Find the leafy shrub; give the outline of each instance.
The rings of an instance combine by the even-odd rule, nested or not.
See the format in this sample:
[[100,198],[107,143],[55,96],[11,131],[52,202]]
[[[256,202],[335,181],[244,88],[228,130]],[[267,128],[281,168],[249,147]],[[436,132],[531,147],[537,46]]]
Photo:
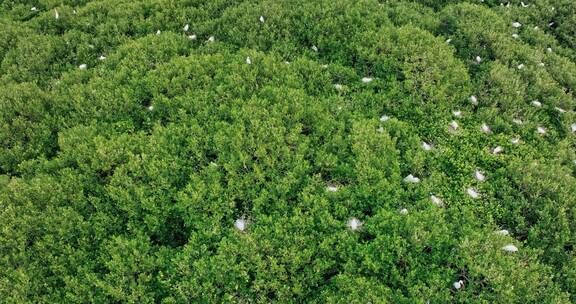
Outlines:
[[[574,48],[574,4],[565,0],[533,0],[525,8],[520,1],[414,1],[195,1],[53,1],[7,1],[0,4],[0,207],[0,297],[7,303],[40,302],[69,303],[307,302],[462,303],[570,303],[576,301],[576,206],[576,137],[571,125],[575,123],[576,55]],[[505,252],[504,245],[513,244],[519,252]],[[240,218],[245,229],[234,228]]]

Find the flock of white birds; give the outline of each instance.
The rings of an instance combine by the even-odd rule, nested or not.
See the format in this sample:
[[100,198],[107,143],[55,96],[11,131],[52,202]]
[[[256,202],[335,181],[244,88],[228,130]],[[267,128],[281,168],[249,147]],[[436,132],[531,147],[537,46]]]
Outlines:
[[[246,218],[242,217],[235,220],[233,226],[240,232],[247,232],[249,222]],[[356,217],[352,217],[347,221],[346,226],[353,231],[359,231],[364,223]],[[468,187],[465,192],[469,196],[474,199],[480,199],[481,195],[474,187]],[[410,174],[402,180],[406,183],[416,184],[420,182],[420,178]],[[431,195],[430,200],[436,206],[441,207],[445,207],[444,201],[435,195]],[[504,252],[514,253],[519,250],[514,244],[507,244],[501,248]],[[186,24],[183,29],[189,39],[196,40],[197,38],[196,34],[190,32],[190,25]],[[487,178],[481,170],[474,171],[474,177],[477,181],[482,182]],[[456,132],[460,127],[457,121],[453,120],[449,125],[449,131]],[[433,143],[423,142],[422,147],[426,152],[434,149]],[[337,185],[333,184],[329,184],[325,190],[329,192],[336,192],[339,190]],[[475,107],[479,104],[478,98],[473,94],[469,99],[470,103]],[[480,126],[480,130],[485,133],[490,133],[491,129],[485,122]],[[453,283],[453,287],[458,290],[464,286],[464,282],[460,280]],[[545,127],[539,126],[536,130],[537,134],[546,135],[547,131]],[[459,110],[452,111],[454,118],[462,118],[464,114]],[[375,79],[371,77],[362,77],[361,82],[365,84],[372,82]],[[499,154],[504,150],[498,146],[490,150],[492,154]],[[509,231],[504,229],[495,232],[499,235],[504,236],[509,236]],[[542,107],[542,103],[535,99],[531,104],[536,107]],[[385,114],[380,117],[380,122],[385,122],[391,118]],[[522,27],[521,22],[512,22],[512,28],[518,28]],[[474,59],[477,64],[483,63],[483,59],[477,55]],[[576,133],[576,122],[571,124],[570,128],[572,133]],[[402,208],[399,213],[406,216],[409,212],[408,209]],[[335,84],[334,88],[340,92],[343,88],[342,84]],[[511,140],[514,144],[520,143],[520,137],[516,137]],[[55,8],[53,16],[57,19],[61,18],[58,12]],[[86,70],[88,65],[82,64],[77,67],[81,70]],[[209,43],[215,41],[215,37],[211,35],[207,40]],[[257,19],[262,23],[266,22],[264,16],[261,16]],[[246,56],[246,64],[252,64],[252,59]],[[310,47],[313,51],[318,52],[318,47],[314,45]],[[514,119],[513,122],[517,124],[522,124],[522,120]],[[556,110],[565,114],[566,110],[556,107]],[[107,57],[103,54],[98,59],[104,61]],[[516,68],[523,69],[526,65],[520,64]],[[155,108],[151,105],[146,108],[151,111]],[[31,11],[38,11],[37,7],[32,7]],[[445,43],[451,43],[452,39],[448,38]],[[519,38],[518,34],[514,33],[512,37]],[[522,7],[527,7],[530,5],[522,3]],[[552,48],[547,48],[547,52],[552,52]],[[381,126],[377,131],[384,132]],[[160,35],[161,31],[157,30],[156,34]],[[541,62],[538,66],[545,66]]]

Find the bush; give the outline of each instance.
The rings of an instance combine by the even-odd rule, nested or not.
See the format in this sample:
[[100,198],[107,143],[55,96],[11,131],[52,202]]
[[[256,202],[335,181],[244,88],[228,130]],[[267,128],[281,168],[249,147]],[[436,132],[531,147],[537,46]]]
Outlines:
[[[525,8],[517,0],[501,6],[499,1],[301,1],[116,1],[13,1],[0,3],[0,79],[0,297],[7,303],[37,302],[72,303],[80,302],[177,303],[199,302],[316,303],[450,303],[570,303],[576,301],[576,219],[576,137],[571,125],[576,123],[574,25],[572,2],[561,0],[534,0]],[[511,243],[519,252],[503,251]],[[246,229],[234,227],[242,219]]]

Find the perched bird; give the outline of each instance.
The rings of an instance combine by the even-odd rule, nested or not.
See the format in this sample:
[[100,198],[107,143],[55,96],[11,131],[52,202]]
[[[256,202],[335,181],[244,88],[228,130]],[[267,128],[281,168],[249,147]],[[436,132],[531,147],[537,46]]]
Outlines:
[[503,150],[503,148],[499,146],[496,147],[491,150],[491,153],[495,155],[501,153]]
[[341,91],[343,87],[342,86],[341,84],[335,84],[334,86],[336,90]]
[[189,35],[188,38],[191,40],[196,40],[197,39],[197,35],[195,34],[191,34],[193,35]]
[[318,52],[318,50],[317,46],[313,45],[311,48],[314,52]]
[[576,133],[576,123],[572,123],[571,126],[571,131],[574,133]]
[[506,251],[507,252],[514,253],[518,251],[518,248],[512,244],[509,244],[507,245],[503,247],[502,246],[502,250]]
[[566,113],[566,110],[563,109],[559,107],[555,107],[556,110],[561,113]]
[[31,10],[32,11],[37,11],[37,8],[36,7],[32,7]]
[[347,225],[351,230],[355,231],[359,229],[360,229],[363,224],[363,222],[358,219],[354,217],[352,217],[352,218],[348,220]]
[[482,62],[482,58],[480,56],[476,56],[475,60],[476,60],[477,63],[481,63]]
[[185,33],[186,32],[189,30],[189,24],[186,24],[183,29]]
[[536,107],[541,107],[542,105],[543,104],[539,101],[537,100],[533,100],[535,101],[532,101],[532,105]]
[[481,182],[485,180],[485,175],[481,172],[482,171],[476,170],[474,174],[476,180],[477,180]]
[[215,37],[213,36],[211,36],[208,38],[208,42],[214,42],[215,41]]
[[456,111],[454,111],[452,112],[455,117],[460,118],[462,117],[462,112],[458,110]]
[[473,95],[469,98],[471,103],[476,106],[477,104],[478,106],[478,100],[476,96],[474,95]]
[[540,67],[544,67],[545,65],[545,63],[541,62],[538,64]]
[[513,138],[511,141],[513,144],[518,144],[520,142],[520,138],[518,137]]
[[508,236],[509,235],[509,231],[505,229],[500,230],[496,231],[496,235],[497,234],[504,236]]
[[463,287],[464,282],[461,280],[458,281],[453,283],[453,287],[458,290],[459,289]]
[[59,15],[60,16],[58,11],[55,9],[54,10],[54,15],[55,19],[59,19]]
[[521,6],[524,8],[530,7],[529,6],[529,4],[525,4],[524,2],[521,2]]
[[521,23],[517,22],[513,22],[512,25],[514,28],[519,28],[523,25]]
[[452,40],[453,39],[447,38],[449,39],[446,39],[445,43],[448,44],[450,44]]
[[409,174],[409,175],[405,177],[403,181],[406,183],[419,183],[420,181],[420,179],[419,178],[414,176],[411,174]]
[[331,192],[336,192],[338,191],[338,187],[336,185],[330,184],[326,187],[326,191]]
[[378,133],[383,133],[384,131],[384,129],[381,125],[377,130]]
[[104,55],[102,55],[97,59],[101,60],[105,60],[107,57]]
[[154,110],[154,106],[152,105],[151,105],[147,107],[148,112],[149,111],[153,111]]
[[422,146],[425,151],[429,151],[433,149],[431,148],[433,148],[431,144],[427,144],[429,143],[423,141],[422,144]]
[[470,187],[466,189],[468,190],[466,191],[468,195],[474,199],[476,199],[480,197],[480,194],[473,188]]
[[490,133],[491,131],[490,127],[485,123],[483,123],[480,128],[482,132],[486,133]]
[[398,212],[403,215],[407,215],[409,213],[407,209],[405,208],[402,209]]
[[551,53],[552,52],[552,48],[548,47],[547,50],[548,53]]
[[80,64],[79,67],[80,70],[84,70],[87,69],[87,65],[85,64]]
[[249,57],[246,58],[246,62],[248,65],[252,64],[251,58]]
[[263,23],[264,23],[265,20],[263,16],[260,16],[259,19],[260,22]]
[[433,204],[439,207],[444,207],[444,204],[442,200],[438,197],[434,195],[431,195],[430,198]]
[[525,65],[523,64],[521,64],[516,67],[519,69],[524,69]]
[[450,128],[455,131],[459,128],[459,126],[457,122],[456,121],[452,121],[450,124]]
[[240,219],[236,219],[234,223],[234,227],[241,232],[243,232],[246,230],[248,223],[244,218],[238,218]]
[[512,36],[513,38],[518,39],[519,37],[520,36],[516,33],[513,33]]
[[369,77],[363,77],[362,80],[362,82],[366,84],[369,83],[373,81],[373,78]]
[[382,122],[385,122],[389,120],[390,118],[390,117],[386,115],[382,115],[380,118],[381,123]]
[[548,132],[547,131],[544,127],[539,126],[538,128],[537,126],[537,132],[542,135],[544,135]]
[[161,34],[161,30],[157,30],[156,35],[160,35]]

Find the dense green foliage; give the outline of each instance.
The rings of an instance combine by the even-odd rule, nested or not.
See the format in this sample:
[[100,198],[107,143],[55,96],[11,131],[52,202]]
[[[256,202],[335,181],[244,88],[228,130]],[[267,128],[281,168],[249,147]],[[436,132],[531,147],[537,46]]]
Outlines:
[[[253,303],[575,303],[576,299],[576,83],[576,2],[571,0],[479,1],[290,0],[286,1],[112,0],[16,0],[0,2],[0,297],[2,303]],[[364,223],[357,231],[346,226],[351,217]],[[246,231],[235,229],[236,219],[246,219]],[[503,245],[515,245],[519,252],[505,252]],[[410,174],[419,178],[418,184],[403,180]],[[456,121],[460,127],[452,131],[450,122]]]

